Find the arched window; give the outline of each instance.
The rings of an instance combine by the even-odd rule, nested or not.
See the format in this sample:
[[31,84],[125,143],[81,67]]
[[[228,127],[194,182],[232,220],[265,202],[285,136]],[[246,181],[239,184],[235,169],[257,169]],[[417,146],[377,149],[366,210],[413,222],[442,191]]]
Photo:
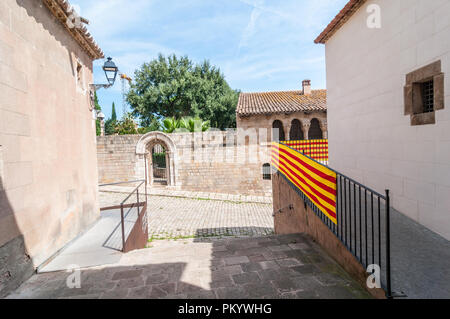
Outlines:
[[272,129],[273,127],[272,134],[272,140],[277,142],[281,141],[285,141],[285,134],[282,122],[278,120],[277,120],[273,122]]
[[311,125],[309,131],[309,139],[312,140],[323,139],[323,134],[321,129],[319,120],[314,118],[314,119],[311,120]]
[[267,163],[263,165],[262,170],[263,176],[263,180],[271,180],[271,165]]
[[291,126],[290,135],[290,139],[291,141],[304,140],[304,135],[302,130],[302,126],[300,121],[296,119],[295,118],[292,122]]

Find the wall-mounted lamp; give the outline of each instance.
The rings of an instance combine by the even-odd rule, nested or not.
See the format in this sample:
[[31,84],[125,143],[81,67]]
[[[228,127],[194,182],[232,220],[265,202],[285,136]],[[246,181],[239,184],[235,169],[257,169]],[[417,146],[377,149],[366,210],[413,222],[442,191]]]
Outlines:
[[108,57],[106,62],[104,63],[103,68],[106,77],[108,82],[108,84],[90,84],[90,88],[91,102],[92,110],[94,107],[95,95],[95,91],[96,91],[101,88],[107,89],[113,86],[115,82],[119,70],[118,68],[113,61],[111,57]]

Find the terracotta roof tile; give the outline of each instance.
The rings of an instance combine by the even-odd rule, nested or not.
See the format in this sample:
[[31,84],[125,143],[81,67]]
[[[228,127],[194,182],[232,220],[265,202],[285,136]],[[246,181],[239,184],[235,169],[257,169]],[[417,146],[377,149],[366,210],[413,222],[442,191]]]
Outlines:
[[69,13],[70,5],[69,1],[65,0],[44,0],[43,2],[49,10],[63,25],[69,33],[88,54],[91,58],[95,59],[99,59],[104,58],[103,52],[97,44],[85,26],[83,26],[80,28],[70,28],[68,24],[68,17]]
[[320,35],[316,38],[315,43],[320,43],[325,44],[328,39],[337,31],[339,30],[341,26],[345,24],[350,18],[367,0],[350,0],[346,5],[330,23]]
[[314,111],[327,111],[326,96],[326,90],[312,90],[311,95],[303,95],[302,91],[286,91],[274,92],[252,93],[241,93],[239,99],[236,113],[241,116],[246,116],[264,114],[277,114]]

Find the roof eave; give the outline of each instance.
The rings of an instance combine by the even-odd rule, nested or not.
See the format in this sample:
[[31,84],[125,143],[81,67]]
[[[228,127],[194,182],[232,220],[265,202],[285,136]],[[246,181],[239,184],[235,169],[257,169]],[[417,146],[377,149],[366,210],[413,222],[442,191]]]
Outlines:
[[328,25],[322,32],[314,41],[317,44],[325,44],[353,15],[367,0],[350,0],[342,10],[338,14]]
[[70,6],[67,0],[44,0],[43,2],[55,18],[59,20],[68,32],[72,37],[89,56],[94,60],[100,59],[104,58],[104,54],[100,47],[97,44],[90,33],[88,31],[86,27],[78,28],[70,28],[68,24],[68,10]]

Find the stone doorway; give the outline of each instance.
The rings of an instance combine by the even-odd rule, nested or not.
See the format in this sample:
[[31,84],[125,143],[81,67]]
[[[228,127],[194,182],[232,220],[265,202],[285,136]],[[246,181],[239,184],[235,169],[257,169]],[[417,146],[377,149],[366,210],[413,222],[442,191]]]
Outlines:
[[172,140],[167,134],[160,132],[151,132],[141,137],[136,146],[136,153],[139,158],[136,168],[137,176],[145,176],[144,172],[148,172],[146,174],[147,181],[149,186],[168,186],[172,187],[176,186],[177,166],[176,153],[177,155],[176,147]]

